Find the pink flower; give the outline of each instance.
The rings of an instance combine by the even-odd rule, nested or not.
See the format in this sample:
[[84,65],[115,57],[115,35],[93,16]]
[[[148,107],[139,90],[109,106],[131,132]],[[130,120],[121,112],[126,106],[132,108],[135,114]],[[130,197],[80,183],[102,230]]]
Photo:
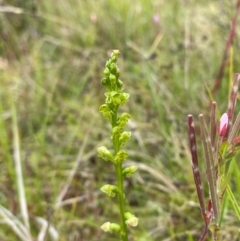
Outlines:
[[228,117],[227,113],[224,113],[220,119],[220,121],[218,127],[218,134],[221,138],[222,137],[226,134],[228,127]]
[[93,23],[97,22],[97,14],[96,13],[91,13],[90,18],[90,19]]
[[160,19],[159,15],[155,14],[153,17],[153,20],[154,24],[159,24],[160,20]]

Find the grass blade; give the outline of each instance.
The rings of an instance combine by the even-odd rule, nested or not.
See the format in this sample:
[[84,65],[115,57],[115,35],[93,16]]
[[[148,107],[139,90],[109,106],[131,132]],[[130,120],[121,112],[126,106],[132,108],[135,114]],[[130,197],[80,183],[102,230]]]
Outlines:
[[218,224],[219,220],[219,200],[217,194],[217,189],[215,169],[214,157],[213,152],[210,135],[209,135],[207,127],[203,114],[199,114],[199,118],[201,125],[200,125],[202,136],[202,141],[204,149],[206,166],[207,166],[207,176],[211,198],[213,209],[214,218],[217,224]]
[[26,227],[8,210],[4,207],[0,205],[0,216],[3,218],[3,222],[7,224],[19,238],[23,241],[31,241],[31,238],[28,237],[28,231]]
[[16,109],[13,102],[12,109],[12,119],[13,143],[14,160],[15,164],[16,180],[18,193],[19,197],[19,201],[20,209],[24,225],[28,231],[28,237],[31,237],[30,232],[29,217],[28,213],[27,204],[25,193],[22,170],[20,152],[20,145],[18,128],[17,119],[17,114]]
[[240,207],[239,207],[234,195],[232,192],[232,191],[229,185],[228,184],[226,190],[230,200],[235,212],[236,213],[239,220],[240,222]]

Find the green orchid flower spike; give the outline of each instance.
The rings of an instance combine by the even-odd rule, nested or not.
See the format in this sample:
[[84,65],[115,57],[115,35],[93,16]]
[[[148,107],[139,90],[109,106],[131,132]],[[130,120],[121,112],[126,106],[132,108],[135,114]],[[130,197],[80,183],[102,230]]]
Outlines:
[[111,130],[111,138],[113,146],[113,151],[104,146],[99,147],[97,148],[98,154],[103,160],[112,162],[115,168],[116,180],[116,184],[106,184],[101,189],[101,191],[111,198],[117,197],[119,205],[120,219],[120,223],[105,222],[101,227],[104,232],[115,233],[119,235],[122,241],[128,241],[128,227],[136,227],[138,223],[138,218],[125,210],[125,198],[123,182],[124,178],[128,178],[134,174],[137,169],[136,166],[127,167],[123,169],[123,162],[127,159],[128,155],[127,151],[121,149],[127,143],[131,136],[131,132],[124,131],[125,126],[130,118],[130,114],[126,113],[119,114],[118,109],[127,103],[130,94],[123,92],[123,82],[119,79],[120,75],[120,71],[117,65],[117,59],[120,53],[119,50],[113,50],[110,59],[106,63],[104,71],[103,70],[104,77],[101,81],[107,90],[105,94],[105,103],[100,106],[99,110],[103,117],[110,121],[112,129]]

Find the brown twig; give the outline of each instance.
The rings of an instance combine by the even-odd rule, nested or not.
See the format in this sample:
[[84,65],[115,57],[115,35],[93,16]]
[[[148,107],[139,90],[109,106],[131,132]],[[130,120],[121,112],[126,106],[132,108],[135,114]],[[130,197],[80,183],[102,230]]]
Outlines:
[[216,102],[212,102],[211,108],[210,121],[210,132],[211,144],[214,151],[216,150],[214,150],[215,146],[216,132],[217,127],[216,129],[217,123],[217,112],[216,114],[217,108],[217,104]]
[[216,92],[219,88],[220,88],[222,79],[224,74],[225,68],[228,62],[227,60],[228,58],[230,48],[233,43],[234,38],[236,34],[237,20],[238,16],[240,13],[240,0],[238,0],[237,4],[236,5],[236,13],[231,22],[231,28],[226,42],[224,51],[221,64],[219,68],[218,72],[216,76],[212,90],[212,93]]
[[236,73],[234,79],[233,86],[231,92],[229,101],[228,106],[227,115],[228,113],[229,125],[228,130],[225,136],[225,137],[227,140],[230,130],[231,132],[233,120],[234,114],[237,98],[238,91],[240,79],[240,74],[238,73]]
[[193,175],[197,192],[200,206],[201,214],[205,224],[204,229],[199,240],[200,241],[204,241],[206,238],[208,233],[208,229],[211,219],[211,217],[209,217],[209,214],[206,209],[205,206],[204,198],[203,187],[200,174],[198,160],[197,149],[196,138],[194,122],[193,117],[192,115],[188,115],[188,134],[191,157]]

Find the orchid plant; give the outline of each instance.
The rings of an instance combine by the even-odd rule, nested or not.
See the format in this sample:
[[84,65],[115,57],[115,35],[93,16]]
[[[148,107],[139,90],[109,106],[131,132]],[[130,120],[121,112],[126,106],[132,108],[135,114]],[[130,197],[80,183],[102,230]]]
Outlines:
[[129,97],[128,93],[123,92],[123,82],[119,79],[120,73],[117,63],[117,59],[120,53],[118,50],[114,50],[111,55],[110,59],[106,63],[104,71],[104,77],[102,80],[102,85],[106,87],[107,91],[105,94],[105,103],[100,106],[99,110],[103,115],[111,124],[111,138],[113,147],[113,151],[104,146],[98,147],[98,156],[104,160],[109,161],[114,165],[116,177],[116,185],[106,184],[101,188],[101,191],[110,197],[113,198],[117,197],[119,205],[120,219],[119,223],[106,222],[100,227],[103,231],[111,233],[117,233],[122,241],[128,241],[128,226],[136,227],[138,223],[138,218],[130,212],[126,212],[125,201],[124,187],[123,183],[125,178],[131,177],[137,169],[136,165],[123,168],[122,164],[128,158],[128,153],[124,150],[122,148],[130,138],[131,132],[124,131],[124,128],[130,118],[130,114],[124,113],[118,114],[119,107],[123,106],[128,101]]
[[[238,72],[235,76],[230,96],[227,112],[223,114],[218,124],[217,121],[217,103],[212,101],[209,127],[207,124],[204,115],[200,113],[199,117],[201,134],[201,138],[205,155],[204,156],[206,167],[206,176],[208,184],[210,197],[209,198],[207,208],[205,204],[203,187],[199,168],[196,135],[194,120],[192,115],[188,115],[188,134],[191,157],[193,175],[200,206],[201,214],[204,221],[204,228],[198,241],[204,241],[207,237],[209,229],[212,234],[212,239],[215,241],[220,241],[221,239],[220,227],[221,207],[221,200],[223,199],[226,189],[231,195],[232,193],[229,185],[229,181],[231,176],[230,166],[237,152],[240,148],[240,137],[238,134],[240,127],[240,114],[239,112],[234,122],[234,115],[240,79],[240,75]],[[239,216],[240,209],[235,201],[235,203],[233,203],[235,210]],[[234,196],[232,194],[233,199],[234,201]]]

